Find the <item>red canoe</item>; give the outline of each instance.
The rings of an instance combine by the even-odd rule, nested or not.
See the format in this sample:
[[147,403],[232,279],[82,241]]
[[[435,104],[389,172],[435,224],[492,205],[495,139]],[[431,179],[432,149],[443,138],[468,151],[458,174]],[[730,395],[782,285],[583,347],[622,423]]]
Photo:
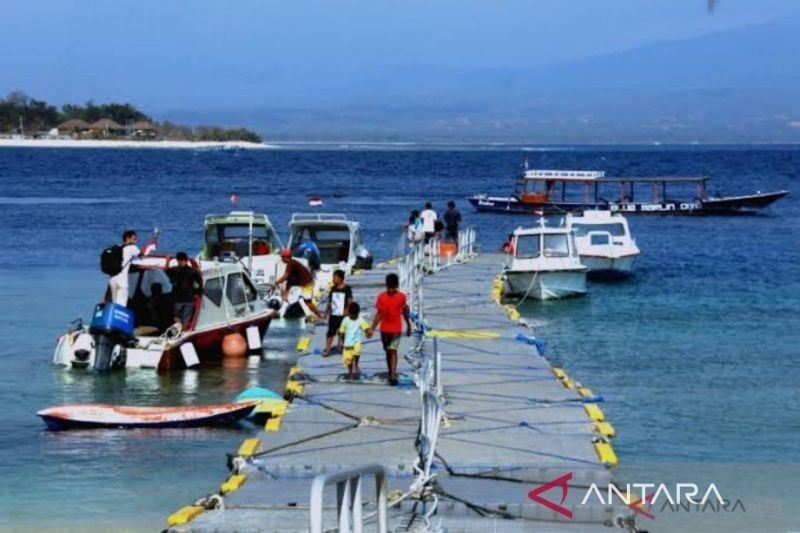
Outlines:
[[227,403],[197,406],[161,407],[140,407],[105,404],[71,404],[56,406],[37,412],[50,430],[101,428],[173,428],[202,427],[229,424],[245,417],[250,413],[258,401]]

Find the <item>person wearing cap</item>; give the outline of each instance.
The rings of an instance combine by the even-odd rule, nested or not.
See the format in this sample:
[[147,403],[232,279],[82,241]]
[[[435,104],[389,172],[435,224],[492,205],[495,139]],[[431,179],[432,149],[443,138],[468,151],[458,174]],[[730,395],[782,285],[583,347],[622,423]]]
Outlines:
[[199,272],[191,266],[187,254],[182,251],[176,254],[177,266],[168,268],[166,272],[172,286],[171,295],[173,302],[173,310],[174,322],[185,329],[190,325],[194,310],[194,303],[196,296],[202,293],[202,278]]
[[274,286],[279,286],[284,282],[286,285],[282,295],[285,301],[290,291],[295,287],[300,291],[307,307],[319,318],[324,318],[323,314],[319,311],[313,301],[314,283],[314,279],[313,275],[309,269],[301,263],[292,257],[291,249],[285,248],[281,250],[281,258],[285,265],[284,273],[274,281]]

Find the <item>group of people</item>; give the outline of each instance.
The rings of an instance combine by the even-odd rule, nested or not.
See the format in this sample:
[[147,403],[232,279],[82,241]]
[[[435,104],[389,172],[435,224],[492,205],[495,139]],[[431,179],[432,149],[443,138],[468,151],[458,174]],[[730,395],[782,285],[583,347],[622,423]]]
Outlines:
[[347,379],[356,379],[361,373],[359,362],[363,343],[379,331],[386,358],[388,383],[393,386],[398,384],[397,364],[399,347],[403,333],[403,320],[406,326],[406,335],[410,337],[412,330],[406,296],[399,288],[399,279],[397,274],[391,273],[386,276],[385,283],[386,290],[378,295],[375,304],[375,315],[370,325],[361,315],[361,306],[354,300],[352,289],[345,281],[345,271],[337,270],[333,277],[333,284],[328,296],[328,326],[325,347],[321,356],[328,357],[331,353],[334,341],[337,340],[338,349],[342,356],[342,363],[348,370]]
[[[192,267],[186,252],[182,251],[174,255],[177,265],[166,269],[165,272],[171,285],[170,298],[172,317],[172,322],[183,329],[189,326],[194,314],[196,296],[202,294],[203,281],[200,273]],[[122,242],[120,246],[119,269],[117,273],[110,276],[108,285],[111,301],[118,305],[129,306],[129,275],[131,265],[136,258],[142,256],[142,250],[137,246],[138,234],[133,230],[126,230],[122,235]],[[157,315],[165,314],[160,309],[165,301],[162,293],[163,287],[158,283],[153,283],[151,289],[154,293],[153,300],[158,300],[158,309],[152,309],[153,313]]]
[[454,201],[449,201],[442,220],[441,221],[431,202],[426,202],[424,211],[412,210],[408,222],[405,226],[407,239],[412,245],[422,241],[426,244],[434,237],[440,238],[443,231],[445,240],[457,242],[458,238],[459,227],[463,218]]

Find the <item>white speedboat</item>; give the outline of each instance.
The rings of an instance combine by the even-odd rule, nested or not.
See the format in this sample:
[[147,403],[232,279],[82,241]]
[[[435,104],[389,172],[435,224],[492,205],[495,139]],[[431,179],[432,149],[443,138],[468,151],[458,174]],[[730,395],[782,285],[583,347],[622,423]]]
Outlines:
[[106,300],[97,305],[88,326],[78,319],[58,340],[54,355],[54,364],[75,368],[91,368],[102,371],[120,368],[156,368],[160,372],[182,369],[222,361],[225,339],[234,334],[240,334],[240,348],[247,353],[261,353],[263,338],[275,313],[259,298],[246,269],[240,262],[199,262],[191,260],[191,266],[200,273],[203,284],[202,293],[196,297],[190,322],[183,329],[174,324],[172,302],[170,296],[172,288],[166,269],[177,264],[175,258],[165,255],[150,255],[134,259],[130,266],[129,278],[130,296],[126,307]]
[[323,291],[332,280],[333,271],[340,269],[349,274],[356,269],[372,269],[373,258],[364,243],[359,223],[348,219],[346,215],[335,213],[294,213],[291,220],[289,248],[293,250],[295,256],[304,257],[304,252],[314,250],[317,257],[305,256],[316,271],[316,286]]
[[580,262],[573,234],[568,227],[547,227],[542,218],[538,227],[528,228],[518,228],[514,233],[504,272],[504,294],[508,296],[545,300],[585,295],[586,291],[586,279],[587,267]]
[[581,262],[588,267],[588,274],[590,278],[603,279],[619,279],[628,277],[633,274],[634,267],[640,251],[631,235],[627,221],[624,216],[609,211],[597,210],[587,210],[580,216],[567,215],[567,225],[573,230]]

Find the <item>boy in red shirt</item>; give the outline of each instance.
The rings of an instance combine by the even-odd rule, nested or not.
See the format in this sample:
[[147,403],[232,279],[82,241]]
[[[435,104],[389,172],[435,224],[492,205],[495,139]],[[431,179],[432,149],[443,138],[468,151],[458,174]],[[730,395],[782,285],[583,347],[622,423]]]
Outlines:
[[370,330],[375,331],[380,323],[381,340],[385,351],[390,385],[394,386],[398,385],[397,372],[397,355],[402,335],[402,320],[405,319],[407,336],[411,336],[412,328],[409,317],[409,311],[405,294],[398,290],[399,280],[397,274],[391,273],[386,276],[386,291],[378,295],[375,306],[376,313]]

